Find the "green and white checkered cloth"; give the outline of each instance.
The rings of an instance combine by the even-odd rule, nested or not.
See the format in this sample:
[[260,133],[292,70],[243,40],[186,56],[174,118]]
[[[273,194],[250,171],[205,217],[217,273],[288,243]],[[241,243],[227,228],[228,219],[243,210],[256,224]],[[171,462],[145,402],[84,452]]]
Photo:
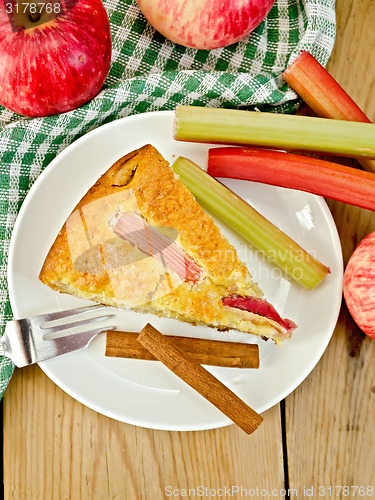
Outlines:
[[[218,107],[246,107],[279,112],[294,112],[299,102],[296,95],[282,80],[281,73],[302,49],[307,49],[325,66],[331,53],[335,37],[335,0],[277,0],[269,15],[249,37],[229,47],[210,51],[199,51],[174,44],[163,37],[150,26],[141,13],[135,0],[104,0],[111,24],[113,50],[111,68],[103,89],[92,101],[74,111],[46,118],[25,118],[0,107],[0,328],[2,333],[6,322],[12,318],[7,285],[7,272],[8,250],[13,226],[20,207],[32,184],[53,158],[80,136],[105,123],[128,115],[159,110],[172,110],[179,104]],[[13,372],[13,363],[8,359],[0,356],[0,398],[2,397]]]

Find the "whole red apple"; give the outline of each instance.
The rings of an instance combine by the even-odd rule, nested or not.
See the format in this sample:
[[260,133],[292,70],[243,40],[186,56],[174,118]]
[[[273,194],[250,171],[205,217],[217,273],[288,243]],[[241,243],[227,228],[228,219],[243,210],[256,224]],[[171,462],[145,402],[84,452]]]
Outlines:
[[137,0],[141,11],[152,26],[164,36],[177,44],[198,49],[213,49],[230,45],[238,41],[255,29],[268,14],[275,0],[149,0]]
[[0,104],[17,113],[28,116],[46,116],[69,111],[82,105],[94,97],[101,88],[109,70],[111,55],[111,42],[109,20],[101,0],[70,0],[70,8],[61,4],[60,0],[46,0],[42,3],[24,0],[0,0]]
[[356,323],[363,332],[375,339],[375,232],[371,232],[367,237],[362,240],[353,253],[350,258],[344,273],[344,296],[349,312]]

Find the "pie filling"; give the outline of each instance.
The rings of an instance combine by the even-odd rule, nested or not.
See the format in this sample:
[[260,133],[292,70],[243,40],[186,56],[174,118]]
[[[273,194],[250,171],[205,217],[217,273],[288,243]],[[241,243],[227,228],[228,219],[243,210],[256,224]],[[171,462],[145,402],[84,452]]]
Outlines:
[[231,295],[222,299],[223,305],[243,310],[255,314],[268,318],[268,319],[277,323],[290,333],[296,328],[296,324],[292,321],[288,319],[283,319],[272,305],[266,300],[262,298],[246,296]]

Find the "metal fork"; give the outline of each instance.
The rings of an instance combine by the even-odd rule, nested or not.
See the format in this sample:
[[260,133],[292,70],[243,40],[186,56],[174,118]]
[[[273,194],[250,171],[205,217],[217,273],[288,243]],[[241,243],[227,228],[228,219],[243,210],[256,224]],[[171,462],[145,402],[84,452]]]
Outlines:
[[[22,367],[86,347],[95,336],[107,330],[116,328],[112,326],[103,326],[95,329],[81,330],[62,336],[57,335],[74,329],[76,330],[82,327],[111,319],[116,315],[108,314],[96,316],[75,321],[76,316],[98,311],[107,307],[99,304],[39,315],[31,317],[7,322],[3,336],[0,339],[0,354],[10,358],[17,367]],[[53,325],[52,323],[66,318],[67,322]]]

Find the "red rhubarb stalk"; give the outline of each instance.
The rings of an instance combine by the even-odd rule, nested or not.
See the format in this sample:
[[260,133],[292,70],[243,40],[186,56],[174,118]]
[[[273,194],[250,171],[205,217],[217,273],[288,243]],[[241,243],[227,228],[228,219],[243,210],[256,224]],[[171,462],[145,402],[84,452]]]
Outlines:
[[254,148],[244,148],[225,147],[209,149],[207,172],[214,177],[233,178],[258,182],[305,191],[318,195],[354,205],[371,210],[375,210],[375,174],[357,169],[326,161],[290,153]]
[[[319,117],[329,118],[341,120],[371,123],[371,121],[331,75],[312,55],[304,50],[298,57],[283,73],[283,78]],[[360,157],[359,161],[363,167],[367,170],[375,172],[375,160]]]

